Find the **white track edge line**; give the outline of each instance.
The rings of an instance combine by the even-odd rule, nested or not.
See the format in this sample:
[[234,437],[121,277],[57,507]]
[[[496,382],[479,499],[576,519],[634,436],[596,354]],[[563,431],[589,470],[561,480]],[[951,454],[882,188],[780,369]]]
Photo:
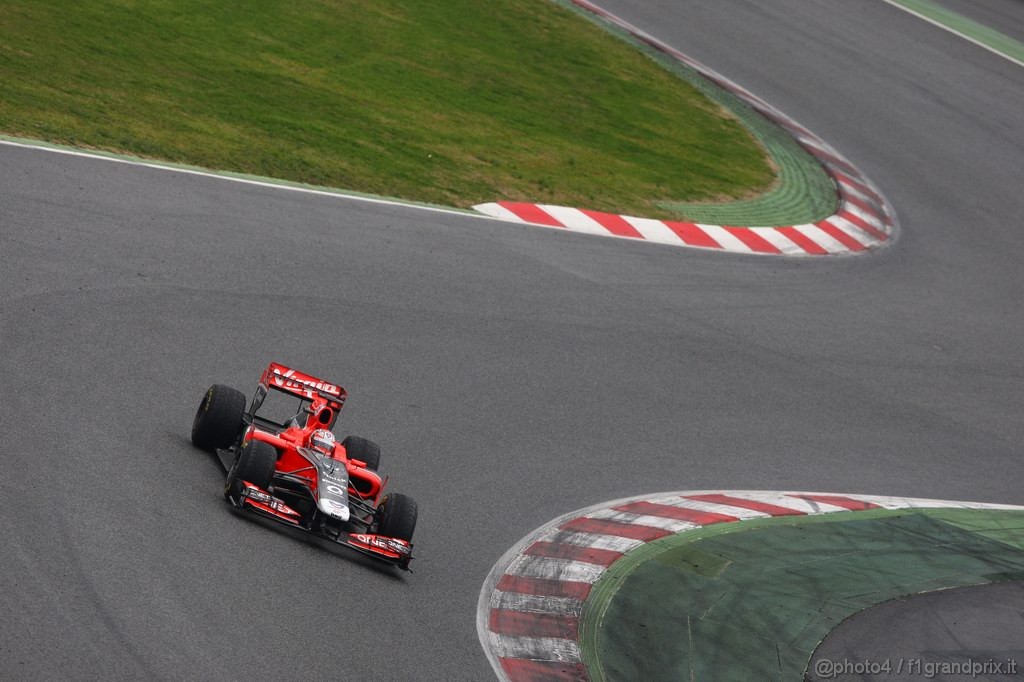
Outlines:
[[[1019,66],[1024,67],[1024,62],[1023,62],[992,47],[955,29],[905,6],[894,0],[882,0],[886,3],[918,18],[941,29],[959,37],[1007,60]],[[972,22],[978,24],[986,28],[991,28],[977,22]]]
[[503,218],[472,211],[426,205],[387,198],[350,194],[341,189],[318,189],[287,184],[287,181],[276,181],[272,178],[261,180],[236,176],[227,171],[221,172],[211,169],[202,169],[178,167],[156,161],[137,160],[67,148],[51,146],[41,141],[37,144],[0,139],[0,145],[74,156],[195,176],[211,178],[262,187],[316,195],[380,205],[385,205],[477,219],[495,220]]

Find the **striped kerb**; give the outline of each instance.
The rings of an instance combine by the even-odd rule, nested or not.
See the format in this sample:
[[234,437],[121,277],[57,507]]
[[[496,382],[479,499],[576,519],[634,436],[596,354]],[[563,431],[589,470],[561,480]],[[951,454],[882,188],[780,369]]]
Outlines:
[[837,213],[813,224],[772,226],[721,226],[629,216],[591,210],[529,203],[500,201],[474,206],[477,211],[497,218],[562,229],[573,232],[630,238],[671,245],[747,254],[795,256],[816,256],[864,253],[889,241],[895,228],[895,219],[886,202],[857,168],[814,134],[750,92],[588,0],[571,0],[574,4],[608,20],[640,41],[692,68],[710,81],[743,100],[761,115],[779,126],[820,163],[839,191],[840,207]]
[[706,502],[748,509],[774,516],[803,515],[806,513],[796,509],[784,507],[759,501],[755,499],[751,499],[731,496],[722,494],[687,495],[685,498]]
[[658,539],[715,524],[744,522],[755,519],[865,511],[882,508],[891,509],[944,506],[1009,508],[1005,506],[809,492],[731,491],[711,492],[676,492],[617,501],[583,510],[537,530],[521,543],[521,549],[496,566],[480,601],[481,640],[500,676],[508,682],[549,682],[563,680],[585,681],[589,678],[578,643],[580,617],[593,586],[607,569],[628,554]]

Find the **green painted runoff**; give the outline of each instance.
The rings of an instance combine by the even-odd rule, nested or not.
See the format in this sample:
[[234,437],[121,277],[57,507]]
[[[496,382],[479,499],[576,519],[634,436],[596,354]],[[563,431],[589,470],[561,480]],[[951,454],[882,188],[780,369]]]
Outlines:
[[959,14],[930,0],[886,0],[892,4],[898,6],[925,19],[940,25],[984,46],[993,51],[1009,58],[1024,67],[1024,44],[998,31]]
[[614,564],[595,586],[581,616],[581,643],[585,659],[594,680],[764,679],[801,680],[812,651],[830,629],[850,615],[891,598],[936,589],[1024,578],[1024,511],[941,509],[849,512],[807,517],[787,517],[712,526],[653,542]]

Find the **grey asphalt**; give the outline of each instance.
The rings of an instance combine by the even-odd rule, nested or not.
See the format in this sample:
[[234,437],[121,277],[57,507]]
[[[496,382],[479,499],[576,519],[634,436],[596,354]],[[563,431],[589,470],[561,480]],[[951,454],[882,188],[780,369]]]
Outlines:
[[[807,680],[912,682],[923,679],[1002,681],[1019,678],[1024,672],[1024,620],[1019,607],[1024,601],[1024,582],[1012,581],[929,592],[888,601],[854,615],[836,627],[815,651],[808,666]],[[871,665],[878,666],[879,673],[871,674]]]
[[[1019,477],[1022,439],[1024,192],[1024,70],[878,1],[660,2],[608,2],[609,7],[765,97],[843,151],[886,191],[902,221],[898,244],[870,257],[796,261],[699,252],[354,202],[23,149],[0,147],[0,381],[5,396],[0,426],[7,444],[0,460],[0,677],[23,679],[239,679],[254,675],[284,679],[484,680],[492,675],[477,641],[474,620],[478,590],[493,562],[521,536],[559,514],[607,499],[666,490],[716,488],[805,489],[1024,503]],[[271,358],[343,383],[352,394],[339,428],[379,440],[392,485],[421,502],[414,575],[398,575],[231,515],[220,497],[221,471],[187,441],[192,416],[203,390],[216,380],[249,391]]]
[[976,22],[1000,32],[1019,41],[1024,42],[1024,0],[936,0],[938,4]]

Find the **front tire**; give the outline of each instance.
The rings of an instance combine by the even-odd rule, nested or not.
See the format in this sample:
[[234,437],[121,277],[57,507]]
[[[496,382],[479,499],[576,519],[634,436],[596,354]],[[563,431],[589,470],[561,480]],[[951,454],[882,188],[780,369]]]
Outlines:
[[210,387],[200,404],[193,421],[191,439],[194,445],[201,449],[211,451],[229,447],[237,438],[242,428],[246,402],[245,394],[228,386],[218,384]]
[[388,493],[383,499],[378,507],[379,522],[378,527],[378,534],[411,542],[418,518],[418,510],[416,502],[410,497],[397,493]]
[[346,449],[346,457],[364,462],[367,468],[374,471],[379,470],[380,454],[380,446],[374,442],[364,438],[350,435],[343,440],[342,444]]
[[226,477],[225,490],[225,497],[241,493],[242,481],[246,481],[255,485],[264,490],[268,489],[272,480],[275,470],[277,458],[277,450],[269,444],[260,441],[250,440],[243,445]]

